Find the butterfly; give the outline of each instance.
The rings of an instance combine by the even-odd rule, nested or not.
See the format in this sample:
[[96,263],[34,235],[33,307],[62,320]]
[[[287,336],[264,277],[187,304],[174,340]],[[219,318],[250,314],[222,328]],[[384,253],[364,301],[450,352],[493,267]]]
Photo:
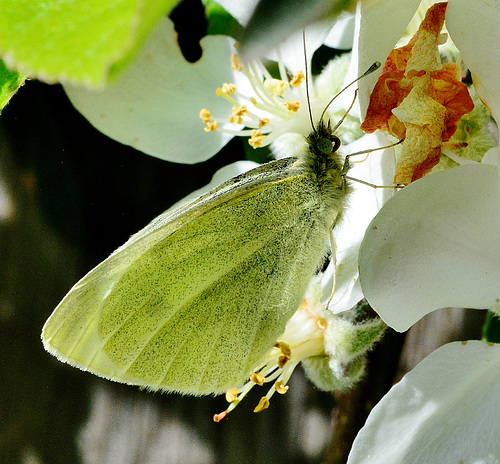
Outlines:
[[[351,164],[339,154],[340,140],[334,133],[341,121],[333,128],[324,120],[325,111],[307,139],[306,149],[298,156],[272,161],[234,178],[190,202],[160,215],[76,283],[56,308],[43,327],[42,337],[45,348],[62,361],[105,378],[154,390],[181,392],[198,395],[223,392],[244,382],[266,352],[271,348],[302,301],[310,280],[324,262],[332,241],[332,230],[341,220],[351,188],[346,177]],[[361,78],[381,66],[377,61]]]
[[46,349],[64,362],[112,380],[143,386],[149,389],[201,394],[222,392],[242,382],[281,333],[303,298],[307,285],[327,254],[331,230],[341,218],[350,189],[345,177],[348,168],[337,152],[341,140],[331,132],[329,124],[320,123],[308,138],[308,149],[302,156],[272,161],[226,182],[188,204],[162,214],[136,234],[78,282],[57,307],[44,326],[42,337]]

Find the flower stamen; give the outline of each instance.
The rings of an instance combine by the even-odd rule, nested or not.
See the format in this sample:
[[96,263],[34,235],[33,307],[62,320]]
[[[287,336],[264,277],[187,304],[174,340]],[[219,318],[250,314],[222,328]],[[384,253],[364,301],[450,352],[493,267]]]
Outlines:
[[257,148],[261,146],[263,141],[266,137],[266,135],[263,135],[260,130],[253,130],[252,133],[250,140],[249,138],[249,143],[253,148]]
[[312,356],[319,356],[324,355],[324,334],[326,325],[317,323],[318,315],[308,313],[306,306],[300,308],[289,322],[282,339],[276,342],[266,355],[261,363],[250,376],[248,381],[242,387],[230,389],[226,394],[229,405],[225,412],[214,415],[214,420],[219,421],[235,408],[253,387],[266,384],[271,385],[265,396],[261,398],[253,412],[260,412],[268,408],[270,400],[274,393],[285,394],[289,388],[287,384],[295,368],[302,360]]
[[262,397],[258,404],[254,409],[254,411],[255,413],[260,412],[268,408],[270,403],[267,397],[263,396],[265,397]]
[[293,76],[290,82],[290,86],[295,88],[296,87],[300,86],[301,83],[305,80],[305,76],[302,71],[299,71],[298,73]]
[[[221,97],[231,104],[232,108],[231,114],[227,117],[212,117],[209,109],[204,109],[200,112],[200,116],[205,125],[205,132],[218,131],[233,135],[250,136],[248,143],[254,148],[268,145],[286,130],[282,123],[293,119],[305,101],[305,91],[297,89],[305,79],[303,72],[299,71],[289,80],[287,71],[278,56],[278,65],[280,78],[273,77],[260,60],[254,60],[243,64],[236,52],[231,55],[231,66],[233,70],[241,73],[249,84],[247,92],[240,91],[244,86],[234,83],[225,83],[216,90],[216,95]],[[242,129],[231,129],[229,124],[242,127]]]
[[234,71],[240,71],[242,70],[240,57],[235,53],[234,52],[231,56],[231,60],[232,68]]

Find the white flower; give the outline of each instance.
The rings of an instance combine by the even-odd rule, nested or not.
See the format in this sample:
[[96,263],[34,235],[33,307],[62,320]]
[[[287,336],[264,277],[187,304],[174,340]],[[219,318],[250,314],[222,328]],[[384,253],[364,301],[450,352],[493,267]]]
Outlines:
[[396,384],[372,411],[365,425],[356,438],[347,464],[412,464],[435,463],[499,464],[500,458],[498,399],[500,395],[500,346],[477,341],[451,343],[439,348]]
[[[387,203],[367,231],[361,254],[361,266],[362,283],[365,296],[386,322],[398,330],[405,330],[424,315],[436,309],[447,306],[469,307],[494,309],[500,306],[500,228],[499,215],[500,209],[499,170],[491,165],[498,164],[500,157],[498,147],[490,150],[480,163],[470,164],[430,175],[407,187]],[[482,31],[489,29],[500,38],[500,33],[496,32],[496,21],[500,19],[499,10],[485,5],[468,8],[468,3],[461,0],[448,2],[446,26],[455,44],[459,45],[464,61],[480,84],[478,91],[489,108],[495,108],[496,100],[490,97],[500,90],[499,80],[490,81],[492,86],[483,84],[488,74],[484,67],[490,68],[495,59],[487,58],[481,49],[486,45],[476,40],[478,36],[486,37]],[[369,22],[385,21],[382,17],[369,15]],[[470,55],[483,57],[482,61],[473,57],[471,65],[466,58]]]
[[[411,184],[385,204],[368,229],[360,253],[360,277],[365,297],[386,322],[396,330],[404,331],[424,315],[436,309],[448,306],[467,307],[499,311],[500,305],[500,155],[497,146],[488,151],[481,160],[429,175]],[[497,438],[500,431],[497,410],[500,394],[498,345],[470,341],[466,344],[452,343],[438,349],[393,387],[372,412],[355,441],[349,459],[349,464],[412,464],[432,462],[459,462],[490,464],[500,463],[500,451]],[[500,19],[500,8],[491,3],[450,0],[446,11],[446,27],[466,66],[471,71],[476,90],[495,118],[500,117],[498,72],[500,35],[497,25]],[[361,12],[360,62],[386,55],[418,6],[419,1],[397,2],[389,0],[373,4],[373,8]],[[368,88],[362,96],[367,102]],[[389,31],[381,36],[380,29]]]
[[354,319],[355,311],[344,316],[333,314],[322,300],[321,274],[312,279],[301,306],[288,322],[284,332],[279,339],[263,358],[246,384],[241,387],[229,390],[226,394],[226,399],[230,404],[226,410],[214,416],[216,422],[222,420],[236,407],[252,388],[259,386],[267,386],[267,391],[253,411],[260,412],[268,408],[272,397],[275,393],[284,394],[289,390],[288,382],[295,368],[301,361],[309,379],[322,391],[344,391],[351,387],[364,375],[365,361],[364,355],[383,335],[387,326],[378,318],[356,323]]

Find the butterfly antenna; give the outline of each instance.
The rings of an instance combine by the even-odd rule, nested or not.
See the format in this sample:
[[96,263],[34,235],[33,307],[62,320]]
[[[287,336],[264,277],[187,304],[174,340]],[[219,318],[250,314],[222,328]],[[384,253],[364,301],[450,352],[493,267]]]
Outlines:
[[354,93],[354,96],[352,101],[349,107],[345,112],[341,119],[340,119],[332,130],[332,133],[334,133],[343,122],[346,118],[347,116],[350,112],[356,100],[358,92],[358,89],[356,89]]
[[314,132],[317,133],[317,131],[314,124],[311,106],[310,102],[309,85],[309,75],[307,55],[306,42],[305,33],[305,29],[303,29],[303,47],[304,51],[305,69],[305,75],[306,93],[306,97],[309,115],[311,125]]
[[[326,106],[321,114],[320,121],[322,121],[326,112],[328,108],[333,102],[336,98],[352,85],[361,79],[372,73],[378,69],[382,64],[378,61],[371,65],[369,69],[346,86],[335,95]],[[349,112],[349,110],[353,107],[354,101],[353,102],[349,109],[344,116],[341,121],[341,123]],[[337,124],[335,128],[336,128],[341,124]],[[354,99],[356,98],[356,93]],[[306,88],[307,90],[307,85]]]

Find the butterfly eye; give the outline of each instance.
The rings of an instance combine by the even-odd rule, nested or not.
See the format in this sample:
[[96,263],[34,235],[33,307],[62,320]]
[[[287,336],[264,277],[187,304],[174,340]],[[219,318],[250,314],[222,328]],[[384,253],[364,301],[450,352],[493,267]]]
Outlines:
[[327,138],[320,138],[317,142],[316,146],[318,150],[322,153],[327,155],[337,151],[340,146],[341,143],[339,138],[333,135],[331,139]]
[[320,138],[317,142],[316,146],[318,150],[322,153],[327,155],[333,152],[333,148],[334,146],[331,140],[330,140],[326,138]]

